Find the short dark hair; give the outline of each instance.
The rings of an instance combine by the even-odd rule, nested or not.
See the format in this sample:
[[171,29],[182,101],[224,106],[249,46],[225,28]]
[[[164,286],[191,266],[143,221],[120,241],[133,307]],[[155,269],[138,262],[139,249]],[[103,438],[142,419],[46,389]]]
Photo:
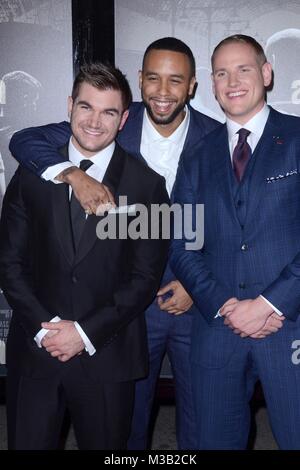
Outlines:
[[144,54],[143,59],[143,69],[144,67],[145,59],[148,53],[152,50],[164,50],[178,52],[184,54],[188,57],[190,63],[191,73],[191,77],[195,76],[196,72],[195,58],[190,48],[182,41],[174,37],[164,37],[153,42],[148,46]]
[[232,43],[236,43],[247,44],[251,46],[255,52],[259,61],[261,65],[267,62],[267,60],[266,56],[262,47],[253,37],[241,34],[237,34],[230,36],[222,40],[215,48],[212,55],[211,60],[212,69],[213,69],[215,56],[218,51],[222,46]]
[[74,81],[72,92],[72,97],[73,101],[77,98],[81,84],[85,82],[100,90],[115,90],[120,91],[124,110],[128,109],[132,101],[132,93],[128,82],[124,74],[118,69],[109,64],[97,62],[92,63],[87,63],[82,66]]

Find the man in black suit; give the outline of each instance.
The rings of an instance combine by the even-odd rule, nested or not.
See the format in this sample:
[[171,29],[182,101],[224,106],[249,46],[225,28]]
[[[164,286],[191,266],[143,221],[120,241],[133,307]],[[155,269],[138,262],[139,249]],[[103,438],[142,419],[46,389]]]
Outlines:
[[[0,231],[0,283],[13,310],[7,345],[8,387],[8,425],[9,449],[53,449],[57,447],[62,422],[66,408],[69,410],[80,449],[125,449],[130,428],[135,380],[147,374],[147,347],[145,323],[143,312],[156,294],[165,263],[168,243],[162,239],[120,237],[99,239],[95,233],[99,217],[80,213],[81,208],[68,185],[45,182],[25,169],[19,168],[7,189],[4,200]],[[87,172],[110,188],[116,201],[121,196],[126,196],[128,204],[109,216],[118,227],[129,228],[133,219],[126,209],[138,203],[147,207],[168,202],[164,179],[143,164],[123,151],[114,140],[118,131],[125,124],[131,99],[128,82],[119,70],[100,64],[92,64],[82,68],[75,80],[68,107],[71,122],[72,134],[69,145],[62,149],[65,158],[82,167],[82,160],[92,163]]]

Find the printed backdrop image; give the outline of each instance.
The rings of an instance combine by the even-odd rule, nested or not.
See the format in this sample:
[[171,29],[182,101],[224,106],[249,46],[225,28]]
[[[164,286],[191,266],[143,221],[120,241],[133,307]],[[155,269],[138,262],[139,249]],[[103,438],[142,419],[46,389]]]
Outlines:
[[[71,93],[72,81],[72,33],[71,0],[0,0],[0,160],[0,211],[5,190],[17,166],[16,162],[10,154],[8,148],[9,140],[14,132],[25,127],[44,124],[64,120],[67,116],[67,96]],[[5,363],[5,344],[11,312],[0,290],[0,364]]]
[[186,42],[193,51],[196,61],[198,85],[195,98],[191,103],[197,110],[223,121],[223,114],[211,92],[211,77],[210,57],[214,48],[223,38],[236,33],[242,33],[255,37],[265,48],[268,59],[274,67],[274,88],[268,95],[268,103],[280,111],[300,116],[300,4],[299,0],[235,0],[115,0],[116,20],[116,65],[127,74],[136,100],[141,99],[138,87],[138,71],[141,67],[144,50],[153,41],[161,37],[174,36]]

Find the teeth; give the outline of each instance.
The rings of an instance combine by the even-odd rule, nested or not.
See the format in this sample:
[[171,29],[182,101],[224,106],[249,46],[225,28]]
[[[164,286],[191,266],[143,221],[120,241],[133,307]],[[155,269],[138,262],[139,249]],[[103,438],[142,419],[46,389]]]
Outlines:
[[165,101],[163,102],[155,100],[154,99],[154,104],[157,110],[160,110],[162,112],[167,111],[172,104],[173,103],[169,101],[167,102]]
[[173,101],[163,101],[153,100],[155,103],[156,104],[160,106],[168,106],[173,103],[171,102]]
[[235,92],[229,93],[229,97],[233,97],[242,96],[246,93],[243,91],[239,91],[241,92]]
[[85,129],[85,132],[91,135],[97,136],[101,135],[101,132],[97,131],[93,131],[88,129]]

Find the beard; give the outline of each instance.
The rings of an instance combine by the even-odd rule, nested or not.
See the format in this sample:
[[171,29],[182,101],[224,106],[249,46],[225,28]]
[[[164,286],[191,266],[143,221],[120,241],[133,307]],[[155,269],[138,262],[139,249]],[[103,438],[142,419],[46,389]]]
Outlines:
[[181,103],[177,105],[177,106],[170,115],[165,116],[161,116],[161,117],[154,114],[153,113],[151,108],[149,104],[144,100],[143,101],[143,102],[148,114],[153,122],[158,125],[162,125],[171,124],[176,118],[183,110],[185,106],[185,103]]

